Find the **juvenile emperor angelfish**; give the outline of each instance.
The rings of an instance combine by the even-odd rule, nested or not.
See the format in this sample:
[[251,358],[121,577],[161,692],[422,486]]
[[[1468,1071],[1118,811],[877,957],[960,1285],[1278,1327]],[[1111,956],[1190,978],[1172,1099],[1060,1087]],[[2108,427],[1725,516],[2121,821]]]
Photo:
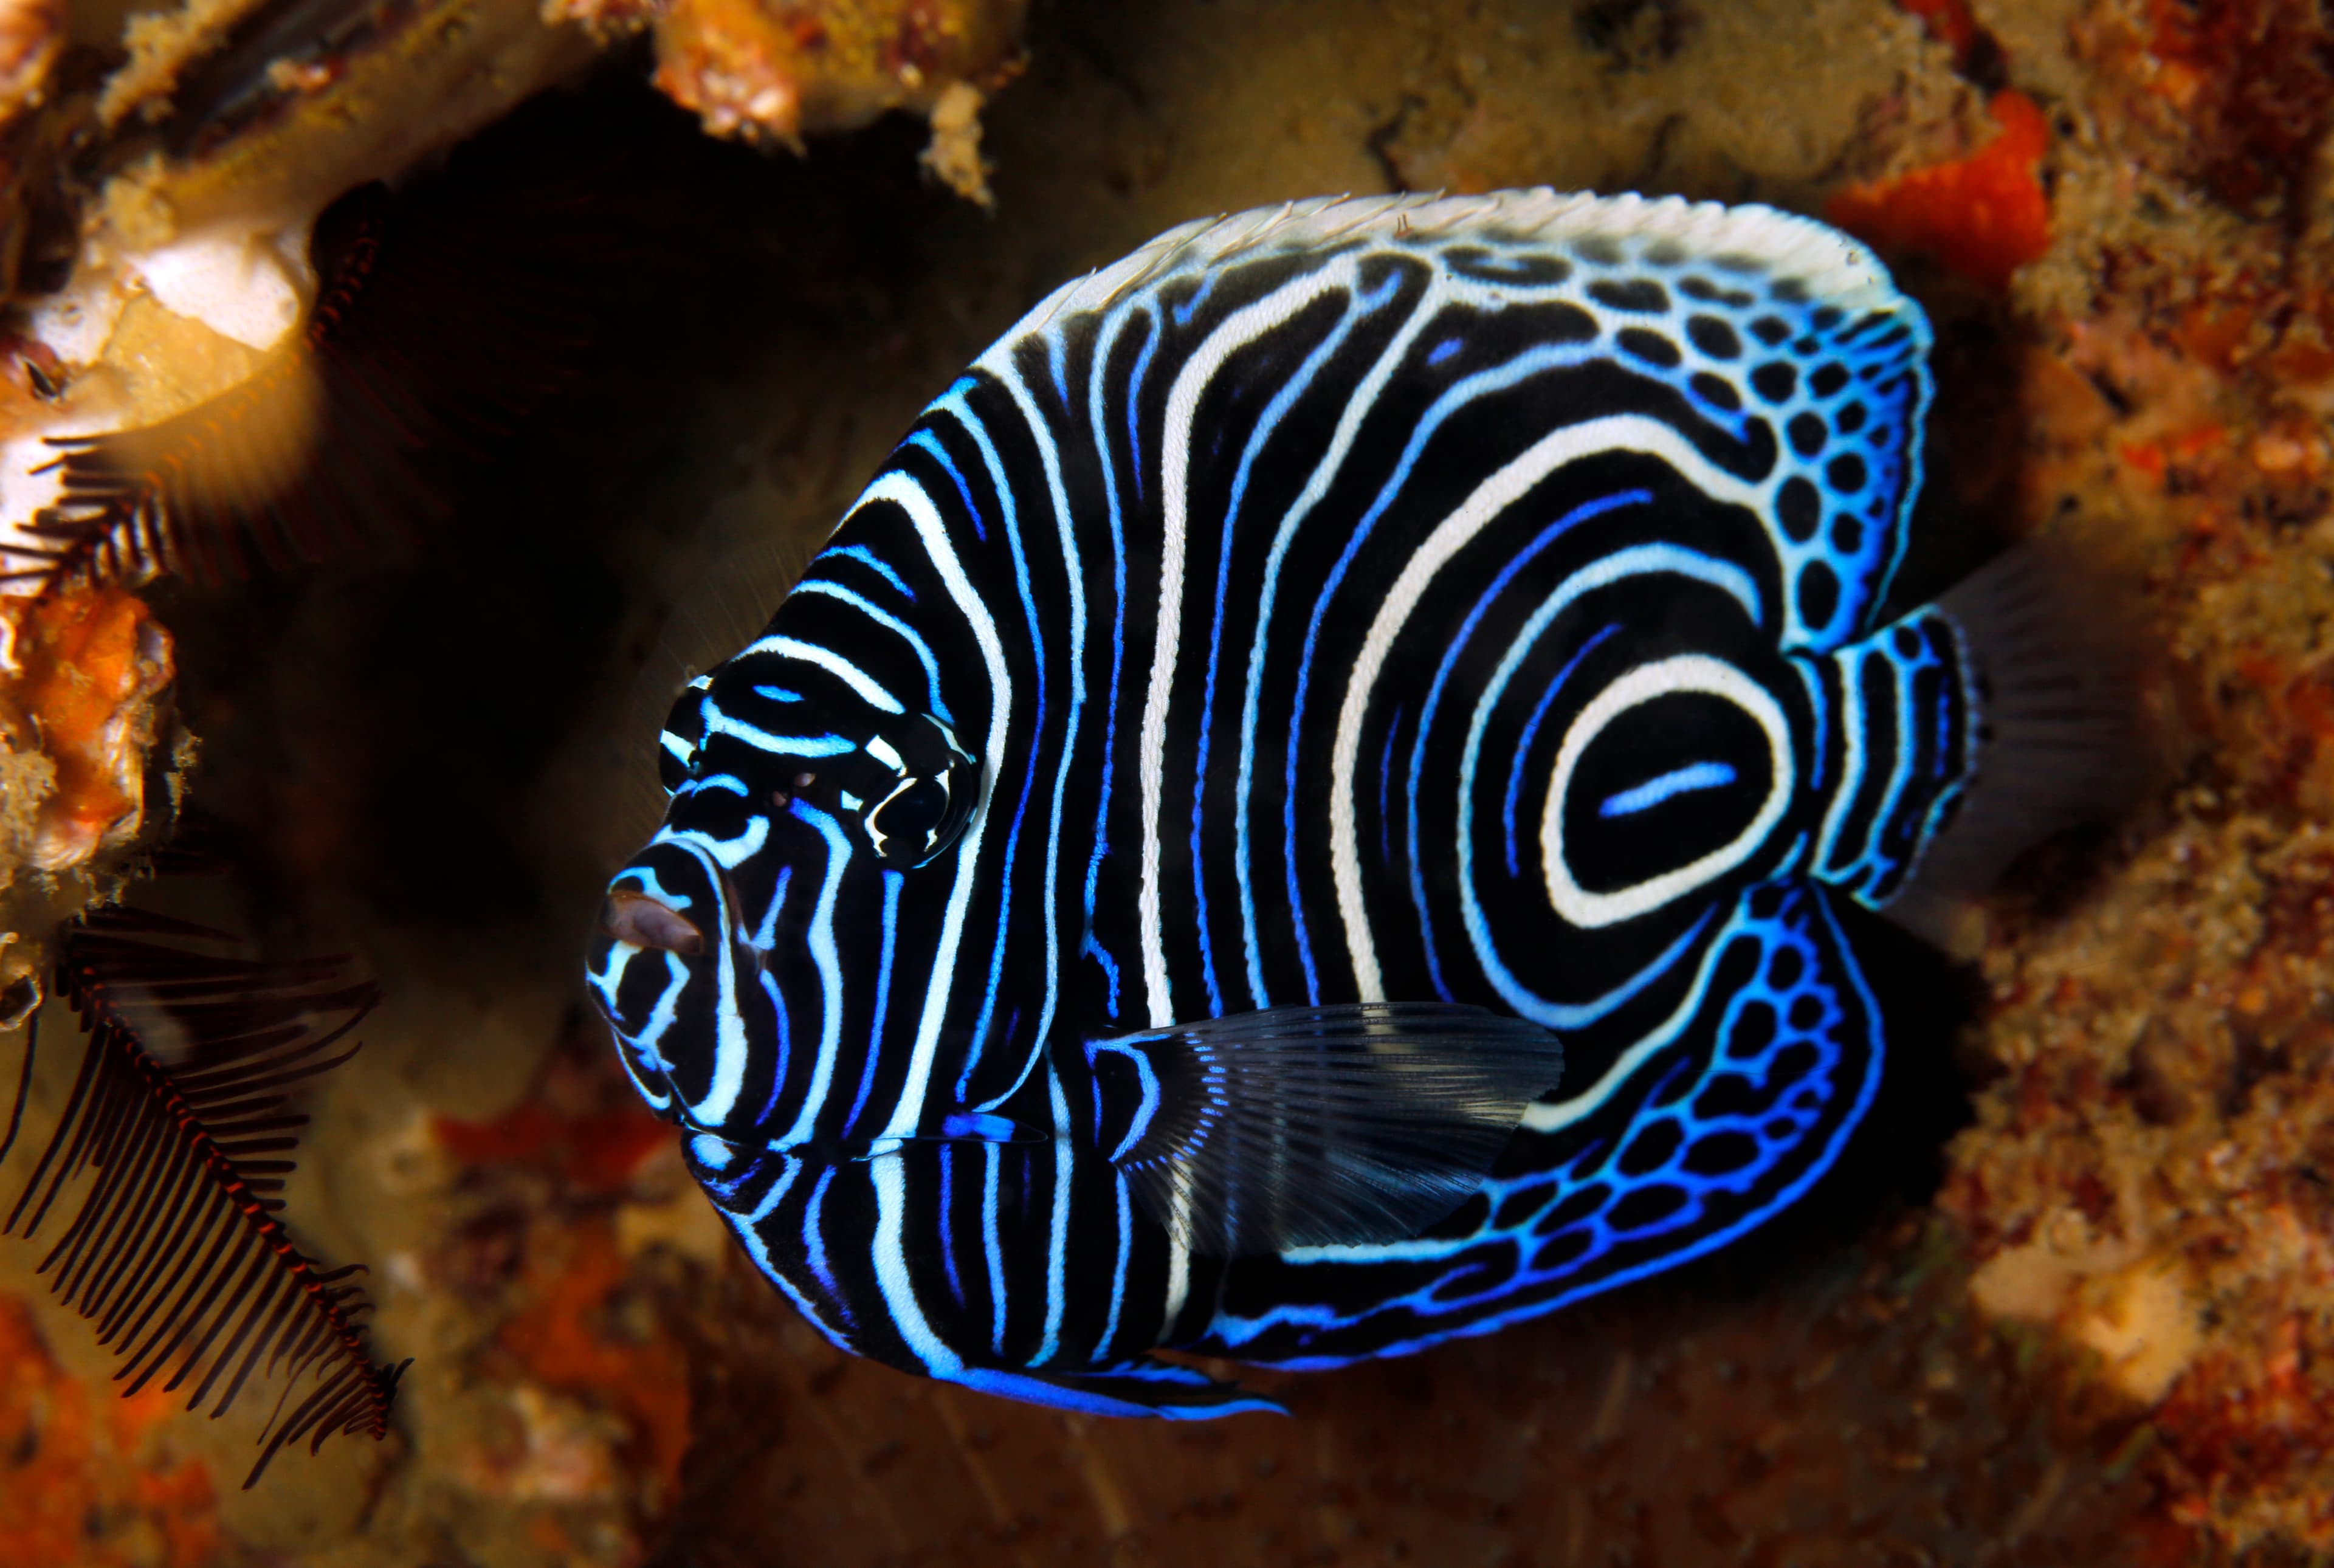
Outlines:
[[1873,1099],[1884,1053],[1878,1012],[1838,918],[1843,900],[1916,919],[2050,825],[2084,789],[2083,707],[2013,558],[1933,604],[1881,619],[1919,481],[1929,327],[1868,252],[1826,226],[1763,208],[1531,193],[1312,201],[1182,226],[1046,299],[924,412],[756,640],[680,695],[660,739],[668,816],[610,887],[586,972],[639,1092],[680,1126],[690,1167],[757,1265],[836,1345],[930,1377],[1084,1412],[1200,1417],[1268,1406],[1153,1350],[1316,1369],[1490,1330],[1710,1253],[1789,1207],[1827,1170]]

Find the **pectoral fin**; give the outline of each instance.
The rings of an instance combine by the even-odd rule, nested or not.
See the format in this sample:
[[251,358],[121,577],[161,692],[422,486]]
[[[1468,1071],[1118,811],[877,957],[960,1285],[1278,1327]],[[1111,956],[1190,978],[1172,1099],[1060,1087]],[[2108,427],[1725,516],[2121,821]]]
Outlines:
[[1558,1038],[1529,1022],[1470,1007],[1443,1004],[1376,1003],[1336,1006],[1279,1008],[1092,1042],[1085,1049],[1103,1088],[1104,1147],[1146,1213],[1198,1254],[1224,1256],[1277,1252],[1292,1246],[1384,1243],[1415,1236],[1474,1194],[1532,1101],[1558,1086],[1563,1056]]

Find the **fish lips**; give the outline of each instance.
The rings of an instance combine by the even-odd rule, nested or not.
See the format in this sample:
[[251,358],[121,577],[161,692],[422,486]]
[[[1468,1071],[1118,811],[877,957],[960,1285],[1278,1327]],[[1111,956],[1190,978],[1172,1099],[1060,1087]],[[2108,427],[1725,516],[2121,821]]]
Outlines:
[[620,1055],[642,1098],[660,1114],[677,1117],[688,1109],[693,1080],[709,1073],[720,1005],[716,948],[730,926],[719,870],[692,846],[661,842],[641,851],[611,880],[588,941],[584,966],[587,991],[614,1034]]

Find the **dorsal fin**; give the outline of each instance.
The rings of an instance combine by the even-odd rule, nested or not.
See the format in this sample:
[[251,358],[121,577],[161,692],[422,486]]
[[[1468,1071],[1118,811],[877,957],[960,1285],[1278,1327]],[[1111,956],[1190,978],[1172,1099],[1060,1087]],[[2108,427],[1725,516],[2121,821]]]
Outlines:
[[1444,294],[1493,312],[1525,302],[1572,308],[1591,322],[1582,349],[1665,390],[1693,418],[1764,455],[1752,504],[1787,591],[1773,608],[1772,630],[1786,650],[1828,651],[1870,631],[1901,555],[1921,478],[1920,440],[1931,391],[1927,318],[1864,245],[1820,222],[1760,206],[1558,192],[1542,188],[1481,195],[1318,198],[1187,224],[1047,297],[978,361],[1000,375],[1032,338],[1053,341],[1081,316],[1143,309],[1145,297],[1175,304],[1179,322],[1194,310],[1215,277],[1248,265],[1307,255],[1322,261],[1357,253],[1431,265]]
[[1732,205],[1625,194],[1610,197],[1537,188],[1485,194],[1319,197],[1189,222],[1166,232],[1118,261],[1061,286],[1005,336],[1016,338],[1060,314],[1103,309],[1126,293],[1171,274],[1198,271],[1244,256],[1373,243],[1452,238],[1464,233],[1509,244],[1553,246],[1606,266],[1644,261],[1665,266],[1698,257],[1726,272],[1797,284],[1796,292],[1849,312],[1897,309],[1905,303],[1880,261],[1863,244],[1821,222],[1757,204]]

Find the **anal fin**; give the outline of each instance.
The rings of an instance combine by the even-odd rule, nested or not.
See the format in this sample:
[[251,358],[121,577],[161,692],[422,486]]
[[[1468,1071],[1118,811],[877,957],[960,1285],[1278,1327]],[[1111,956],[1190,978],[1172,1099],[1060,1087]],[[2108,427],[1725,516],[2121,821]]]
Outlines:
[[1248,1412],[1286,1413],[1284,1406],[1187,1367],[1142,1357],[1075,1372],[968,1367],[950,1375],[948,1380],[987,1393],[1085,1414],[1121,1417],[1156,1417],[1179,1420],[1205,1419]]

